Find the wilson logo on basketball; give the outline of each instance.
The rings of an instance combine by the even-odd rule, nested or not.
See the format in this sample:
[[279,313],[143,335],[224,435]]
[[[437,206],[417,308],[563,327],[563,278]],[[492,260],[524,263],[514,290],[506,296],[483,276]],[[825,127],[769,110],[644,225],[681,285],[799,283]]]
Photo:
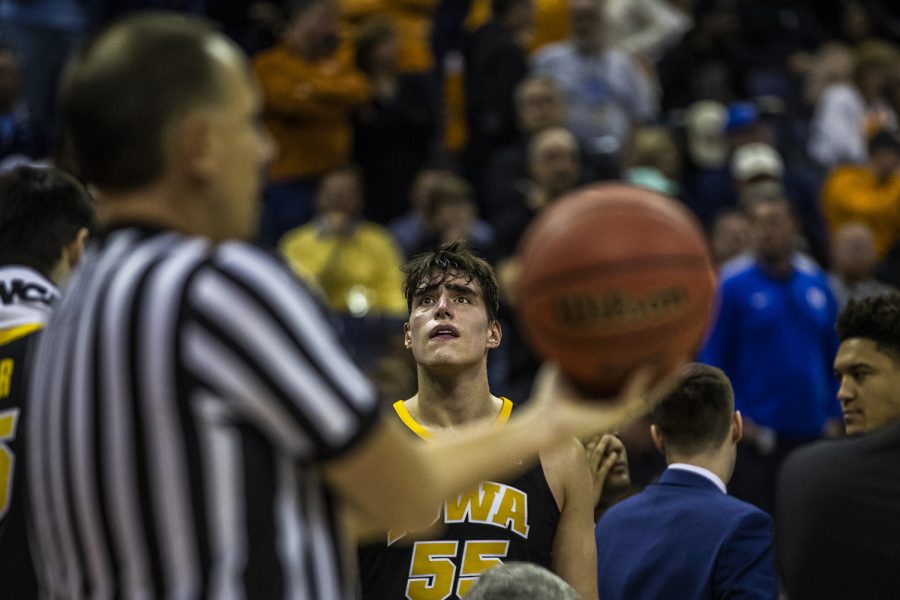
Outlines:
[[663,321],[686,309],[689,303],[688,291],[682,287],[670,287],[639,296],[615,290],[599,294],[566,294],[555,299],[553,305],[555,315],[564,325],[572,327],[620,327],[632,325],[646,325],[654,322]]

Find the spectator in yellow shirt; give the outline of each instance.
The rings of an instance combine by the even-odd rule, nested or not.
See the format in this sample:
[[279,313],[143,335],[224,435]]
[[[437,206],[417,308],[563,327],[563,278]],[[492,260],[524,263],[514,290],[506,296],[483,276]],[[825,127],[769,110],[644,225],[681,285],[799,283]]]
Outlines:
[[260,242],[273,246],[284,232],[309,220],[312,216],[316,182],[325,173],[346,163],[350,158],[352,147],[351,119],[355,108],[369,99],[369,89],[365,77],[354,67],[349,49],[339,50],[338,8],[335,0],[301,0],[295,3],[288,26],[279,45],[258,55],[254,61],[254,68],[264,94],[264,122],[280,149],[269,173],[269,185],[266,190],[260,232]]
[[401,255],[387,228],[361,218],[363,204],[360,172],[357,166],[345,166],[329,173],[321,181],[316,199],[316,215],[311,222],[287,233],[278,245],[295,272],[317,285],[323,293],[330,308],[339,313],[359,317],[377,315],[402,318],[406,317],[406,305],[402,292]]
[[883,257],[891,245],[900,238],[900,159],[900,139],[895,132],[881,131],[872,136],[869,142],[869,158],[867,163],[860,165],[849,165],[837,167],[832,170],[823,187],[822,196],[823,211],[832,235],[843,225],[850,222],[859,222],[868,226],[873,232],[878,256]]

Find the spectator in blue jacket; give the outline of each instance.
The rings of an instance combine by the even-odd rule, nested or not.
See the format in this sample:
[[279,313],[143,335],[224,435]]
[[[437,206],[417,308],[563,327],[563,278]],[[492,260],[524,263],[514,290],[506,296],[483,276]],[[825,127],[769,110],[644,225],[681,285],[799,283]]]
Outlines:
[[807,257],[796,252],[797,227],[789,203],[780,196],[763,196],[747,208],[753,236],[753,252],[726,265],[721,272],[718,315],[700,358],[702,362],[721,367],[733,382],[737,407],[746,418],[745,441],[739,448],[740,455],[732,486],[733,494],[772,513],[775,476],[781,461],[790,450],[821,437],[835,422],[839,414],[831,365],[838,344],[834,328],[837,311],[836,303],[825,274]]

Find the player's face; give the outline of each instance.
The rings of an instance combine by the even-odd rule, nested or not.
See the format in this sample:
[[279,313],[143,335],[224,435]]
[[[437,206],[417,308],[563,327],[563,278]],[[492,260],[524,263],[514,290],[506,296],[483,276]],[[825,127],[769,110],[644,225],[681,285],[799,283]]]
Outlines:
[[217,55],[221,66],[224,96],[220,106],[210,111],[208,122],[209,128],[209,158],[213,166],[211,220],[218,239],[248,239],[255,235],[259,211],[259,198],[265,169],[273,155],[274,147],[271,139],[261,123],[261,98],[255,82],[248,71],[245,60],[235,49],[223,48]]
[[891,355],[879,349],[874,341],[862,338],[850,338],[841,343],[834,362],[834,369],[840,381],[838,396],[843,412],[846,431],[849,436],[868,432],[882,427],[900,419],[900,366]]
[[467,277],[451,276],[442,281],[442,277],[421,284],[414,297],[408,323],[404,325],[405,345],[412,351],[417,363],[421,366],[439,369],[470,366],[485,360],[487,350],[499,346],[501,334],[497,321],[489,322],[481,286],[475,280],[467,281]]

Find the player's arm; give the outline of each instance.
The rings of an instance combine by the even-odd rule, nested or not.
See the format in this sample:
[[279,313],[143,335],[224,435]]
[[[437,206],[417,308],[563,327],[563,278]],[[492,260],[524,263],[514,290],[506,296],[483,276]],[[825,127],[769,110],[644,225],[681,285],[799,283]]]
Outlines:
[[561,511],[560,517],[552,548],[552,570],[576,589],[583,598],[596,598],[598,594],[596,546],[594,536],[594,499],[593,481],[584,447],[575,438],[551,451],[542,453],[541,460],[544,471]]

